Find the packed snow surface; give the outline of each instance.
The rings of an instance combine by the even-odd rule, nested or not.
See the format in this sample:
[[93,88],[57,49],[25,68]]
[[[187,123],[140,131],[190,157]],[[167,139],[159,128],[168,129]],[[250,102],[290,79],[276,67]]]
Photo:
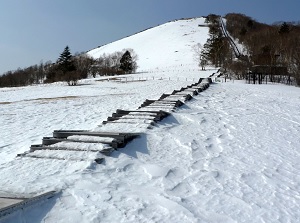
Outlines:
[[199,71],[195,61],[192,65],[184,64],[171,70],[160,67],[154,71],[125,76],[121,81],[106,77],[81,81],[80,86],[70,87],[63,83],[59,83],[26,87],[0,89],[0,195],[28,196],[54,190],[60,192],[53,198],[33,206],[21,209],[1,219],[0,223],[37,222],[96,222],[266,222],[300,222],[300,139],[300,89],[292,86],[277,85],[248,85],[243,82],[214,82],[208,89],[196,96],[151,129],[147,129],[148,124],[142,123],[129,127],[121,123],[110,126],[111,130],[117,130],[143,133],[140,137],[129,143],[126,147],[113,152],[101,165],[92,161],[97,154],[87,151],[36,151],[32,154],[43,158],[15,157],[19,153],[27,152],[31,144],[39,144],[44,136],[51,136],[53,130],[78,130],[83,129],[95,131],[108,128],[100,123],[118,109],[136,110],[147,99],[157,99],[164,93],[168,93],[198,81],[200,77],[207,77],[217,70]]

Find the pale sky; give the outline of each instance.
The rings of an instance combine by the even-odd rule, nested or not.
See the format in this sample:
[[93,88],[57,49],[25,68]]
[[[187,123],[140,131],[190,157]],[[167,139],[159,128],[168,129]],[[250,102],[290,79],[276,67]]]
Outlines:
[[109,0],[105,1],[99,0],[6,0],[0,0],[0,74],[10,70],[15,70],[19,67],[24,68],[41,62],[39,61],[50,61],[55,62],[67,44],[70,48],[72,53],[87,51],[100,45],[106,44],[151,27],[176,19],[205,16],[212,13],[224,16],[228,13],[241,13],[251,17],[257,21],[270,24],[277,21],[300,21],[300,0],[186,0]]

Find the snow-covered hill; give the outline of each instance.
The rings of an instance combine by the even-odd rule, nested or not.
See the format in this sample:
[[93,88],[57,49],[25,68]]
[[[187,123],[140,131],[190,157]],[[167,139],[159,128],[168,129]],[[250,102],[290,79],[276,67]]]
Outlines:
[[100,56],[104,53],[112,53],[117,51],[121,51],[125,48],[132,48],[138,54],[138,71],[152,71],[158,69],[168,70],[180,66],[189,66],[189,68],[197,68],[197,63],[195,63],[195,57],[192,48],[198,43],[204,44],[208,37],[208,27],[198,27],[204,24],[204,18],[193,18],[195,19],[179,20],[170,22],[144,31],[134,35],[89,51],[88,54],[96,58]]
[[[161,95],[195,82],[201,77],[206,77],[217,71],[212,68],[200,72],[190,47],[197,43],[204,44],[208,35],[207,27],[197,27],[204,19],[190,19],[168,23],[94,50],[94,56],[130,47],[138,52],[140,69],[151,71],[130,75],[123,75],[123,82],[106,78],[83,80],[79,86],[71,87],[61,83],[15,88],[0,88],[0,196],[28,196],[54,190],[61,192],[53,198],[41,203],[17,211],[1,219],[0,223],[39,222],[95,222],[276,222],[300,222],[300,182],[299,171],[300,143],[299,139],[300,127],[300,89],[291,86],[273,85],[247,85],[242,82],[218,82],[211,84],[210,88],[196,96],[152,129],[144,129],[144,134],[105,159],[105,163],[97,164],[89,160],[66,160],[23,158],[16,158],[16,154],[28,151],[31,144],[39,144],[43,136],[50,136],[53,130],[62,129],[83,129],[94,130],[101,127],[101,122],[118,109],[135,109],[146,99],[157,99]],[[148,50],[151,42],[156,44],[152,46],[158,53]]]

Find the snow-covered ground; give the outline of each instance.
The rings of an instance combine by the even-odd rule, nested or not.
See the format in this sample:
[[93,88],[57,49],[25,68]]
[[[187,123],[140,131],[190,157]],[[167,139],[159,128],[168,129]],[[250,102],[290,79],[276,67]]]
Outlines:
[[217,70],[198,71],[196,61],[177,66],[175,70],[167,69],[167,64],[160,66],[153,61],[153,67],[149,64],[148,68],[158,67],[157,71],[145,72],[126,76],[125,82],[97,79],[84,80],[79,86],[73,87],[60,83],[18,88],[0,88],[0,195],[31,195],[53,190],[60,192],[52,199],[18,211],[0,220],[1,223],[36,222],[207,222],[300,222],[300,139],[300,89],[292,86],[276,85],[248,85],[243,82],[214,82],[208,89],[196,96],[151,129],[141,129],[142,135],[108,157],[103,164],[97,164],[88,159],[88,154],[79,154],[87,160],[36,159],[27,157],[16,158],[16,154],[28,151],[31,144],[40,144],[43,136],[51,136],[52,130],[63,129],[83,129],[94,130],[102,127],[100,123],[119,108],[134,110],[147,99],[158,99],[161,94],[170,92],[195,82],[201,77],[206,77]]
[[[144,135],[128,144],[125,148],[113,153],[111,157],[107,157],[104,165],[97,165],[87,161],[69,161],[23,158],[12,158],[18,153],[26,150],[30,144],[35,143],[56,128],[94,129],[108,114],[121,106],[109,105],[111,101],[100,100],[103,96],[92,95],[83,97],[65,99],[18,101],[1,105],[1,121],[2,125],[1,138],[1,159],[0,172],[1,178],[0,193],[32,194],[52,190],[63,191],[56,200],[18,212],[6,218],[4,222],[161,222],[298,222],[300,217],[300,167],[299,163],[300,147],[299,137],[300,127],[300,88],[277,85],[247,85],[243,83],[230,83],[216,83],[189,102],[151,130],[146,130]],[[48,92],[48,96],[57,89],[81,89],[64,86],[49,86],[43,90]],[[141,101],[130,104],[132,98],[128,95],[122,97],[128,107],[136,107]],[[9,125],[7,122],[12,115],[19,118]],[[29,88],[33,94],[34,87],[19,89],[24,95]],[[130,84],[120,84],[129,90]],[[104,87],[96,84],[84,87],[97,87]],[[105,84],[119,85],[110,82]],[[173,83],[172,89],[178,85]],[[110,111],[106,113],[106,105]]]

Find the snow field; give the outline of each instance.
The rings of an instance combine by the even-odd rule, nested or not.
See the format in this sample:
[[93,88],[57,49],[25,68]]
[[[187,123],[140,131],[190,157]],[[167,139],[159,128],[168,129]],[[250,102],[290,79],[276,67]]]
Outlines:
[[[2,178],[3,192],[9,184],[10,191],[32,193],[55,189],[63,191],[61,196],[43,218],[45,222],[174,222],[297,222],[300,216],[299,209],[300,200],[299,175],[299,144],[298,137],[300,129],[299,100],[299,88],[276,85],[247,85],[236,82],[234,83],[216,83],[174,112],[151,130],[144,129],[145,134],[131,142],[124,148],[114,152],[111,157],[107,157],[103,166],[84,161],[78,162],[28,158],[16,159],[1,165],[0,172]],[[23,220],[31,217],[23,213]],[[9,177],[3,177],[13,172]]]
[[[128,48],[133,48],[139,56],[139,74],[117,77],[123,79],[113,81],[114,77],[106,77],[82,81],[80,86],[69,87],[62,83],[46,85],[0,89],[0,121],[1,125],[0,138],[0,194],[31,195],[53,190],[61,191],[60,194],[44,203],[14,213],[4,219],[0,219],[0,223],[40,222],[170,222],[300,222],[300,180],[299,175],[300,89],[295,87],[278,85],[247,85],[238,81],[227,83],[215,83],[175,111],[165,119],[148,130],[149,124],[140,123],[136,126],[129,126],[122,123],[102,126],[102,121],[118,109],[135,110],[147,99],[157,99],[164,93],[168,93],[196,82],[201,77],[206,77],[217,70],[199,71],[191,49],[194,44],[206,42],[208,29],[197,27],[205,20],[202,18],[168,23],[91,51],[91,55],[95,56]],[[31,144],[39,144],[44,136],[50,136],[53,130],[62,130],[83,129],[96,131],[109,130],[114,131],[131,131],[142,132],[141,136],[128,143],[126,147],[112,153],[101,165],[91,162],[95,154],[83,150],[74,157],[67,151],[43,151],[42,156],[69,158],[69,160],[48,159],[21,157],[15,158],[17,154],[28,151]],[[178,95],[167,99],[177,100],[182,96]],[[78,156],[84,157],[84,160],[77,160]]]
[[[1,159],[0,164],[12,160],[18,153],[22,153],[28,150],[30,145],[35,144],[40,144],[43,137],[50,136],[53,130],[68,129],[95,129],[109,116],[118,109],[133,110],[137,108],[145,99],[158,99],[162,93],[171,92],[175,89],[179,89],[183,86],[188,85],[211,73],[210,71],[199,73],[191,72],[189,78],[185,78],[178,81],[169,73],[162,72],[150,75],[146,73],[132,75],[135,78],[142,78],[149,77],[148,81],[123,83],[111,81],[107,81],[84,80],[83,86],[69,87],[63,83],[16,88],[6,88],[0,89],[1,98],[0,103],[0,122],[2,125],[0,135],[1,136],[0,153]],[[131,74],[126,76],[131,77]]]

